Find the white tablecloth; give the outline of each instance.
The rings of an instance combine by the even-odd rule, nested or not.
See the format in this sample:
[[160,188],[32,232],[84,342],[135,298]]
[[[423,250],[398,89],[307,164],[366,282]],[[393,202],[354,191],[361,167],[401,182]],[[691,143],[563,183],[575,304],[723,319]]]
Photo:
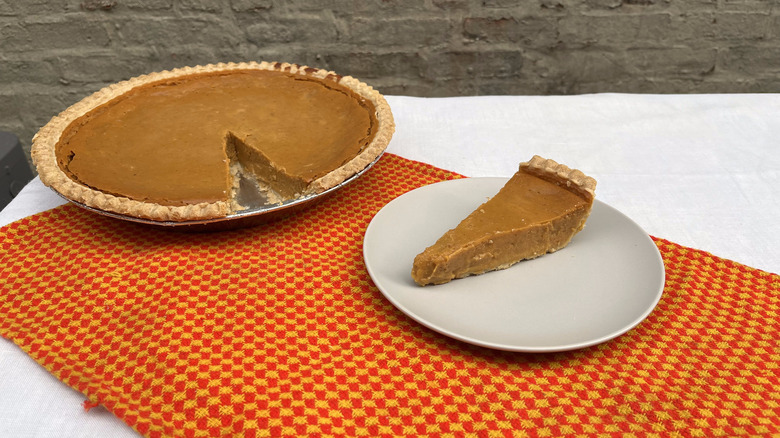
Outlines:
[[[780,268],[780,95],[644,95],[600,94],[576,96],[513,96],[434,98],[388,97],[398,128],[387,151],[469,176],[510,176],[520,163],[536,153],[585,171],[598,180],[597,197],[631,217],[650,234],[777,274]],[[0,339],[0,437],[57,437],[134,436],[134,432],[101,407],[85,412],[82,406],[85,397],[56,380],[8,340]],[[35,179],[0,214],[0,226],[61,204],[63,200]]]

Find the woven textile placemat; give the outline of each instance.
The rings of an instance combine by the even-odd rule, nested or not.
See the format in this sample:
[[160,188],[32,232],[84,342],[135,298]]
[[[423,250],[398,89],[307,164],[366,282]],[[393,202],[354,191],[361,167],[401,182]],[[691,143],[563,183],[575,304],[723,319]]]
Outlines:
[[146,227],[100,216],[69,204],[23,219],[0,229],[0,331],[61,381],[85,394],[86,406],[102,405],[145,436],[561,436],[565,435],[764,436],[780,434],[780,277],[654,237],[666,265],[666,286],[660,303],[647,319],[623,336],[592,348],[556,354],[523,354],[484,349],[444,337],[413,322],[383,298],[367,274],[362,257],[362,239],[369,221],[387,202],[412,189],[459,175],[387,153],[372,170],[321,204],[280,221],[245,229],[214,233],[185,233]]

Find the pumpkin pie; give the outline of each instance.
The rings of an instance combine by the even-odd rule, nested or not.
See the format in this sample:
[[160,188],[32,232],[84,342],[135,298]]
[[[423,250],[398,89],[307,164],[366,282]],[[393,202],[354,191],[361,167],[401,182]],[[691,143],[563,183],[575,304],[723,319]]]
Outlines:
[[104,211],[159,221],[185,221],[224,217],[246,208],[237,201],[238,184],[245,178],[275,204],[326,191],[364,169],[384,152],[395,129],[389,105],[381,94],[359,80],[320,69],[283,63],[253,62],[188,67],[144,75],[106,87],[75,104],[46,124],[33,138],[32,155],[42,181],[67,198]]
[[432,245],[415,257],[411,276],[418,285],[442,284],[458,278],[506,268],[522,260],[531,259],[564,248],[584,226],[590,213],[595,193],[596,181],[583,173],[551,160],[535,156],[529,161],[521,164],[517,172],[496,195],[480,206],[454,228],[448,231]]

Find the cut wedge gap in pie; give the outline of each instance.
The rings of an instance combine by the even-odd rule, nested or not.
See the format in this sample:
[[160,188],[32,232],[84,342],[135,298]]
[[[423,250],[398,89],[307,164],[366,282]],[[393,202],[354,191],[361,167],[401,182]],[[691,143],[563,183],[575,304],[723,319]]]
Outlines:
[[45,125],[33,138],[32,155],[42,181],[69,199],[100,210],[158,221],[181,221],[220,218],[260,203],[273,204],[321,193],[340,184],[365,169],[384,152],[394,131],[394,121],[388,104],[379,92],[354,78],[319,69],[289,64],[264,62],[219,64],[184,68],[149,74],[108,86],[68,108]]
[[247,142],[232,132],[227,132],[225,140],[226,152],[230,165],[230,171],[232,179],[231,197],[233,211],[241,211],[253,205],[274,204],[280,204],[286,200],[300,197],[307,187],[307,182],[302,178],[287,174],[276,166],[259,148],[254,148]]
[[432,245],[415,257],[411,274],[414,281],[421,286],[446,283],[454,279],[506,268],[522,260],[532,259],[564,248],[584,226],[590,213],[595,195],[596,180],[578,170],[572,169],[555,161],[535,156],[529,161],[521,164],[517,172],[496,195],[481,205],[453,229],[449,230]]

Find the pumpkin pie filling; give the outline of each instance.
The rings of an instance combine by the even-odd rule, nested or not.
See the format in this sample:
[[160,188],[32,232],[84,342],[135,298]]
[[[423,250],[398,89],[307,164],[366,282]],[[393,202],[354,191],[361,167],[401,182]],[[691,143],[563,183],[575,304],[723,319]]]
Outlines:
[[[57,146],[59,166],[76,181],[112,194],[169,205],[178,205],[221,201],[230,197],[232,182],[228,148],[235,148],[235,156],[243,167],[286,199],[299,195],[311,181],[340,166],[360,152],[367,144],[377,129],[372,102],[358,100],[347,88],[310,79],[297,79],[283,72],[248,71],[195,75],[143,86],[90,112],[66,130]],[[300,144],[316,144],[317,148],[301,148]],[[315,109],[329,107],[326,112]]]
[[457,227],[448,231],[431,246],[427,248],[415,258],[412,271],[412,277],[416,283],[422,285],[446,283],[454,279],[506,268],[522,260],[530,259],[564,248],[576,233],[583,228],[591,210],[596,181],[578,171],[537,156],[527,163],[521,164],[520,169],[495,196],[480,206],[459,223]]
[[383,152],[394,130],[392,115],[383,97],[370,87],[350,77],[342,77],[326,71],[288,64],[246,63],[212,65],[151,74],[113,85],[74,105],[40,130],[33,142],[33,157],[43,181],[69,198],[106,210],[159,220],[182,220],[224,216],[244,208],[235,202],[239,179],[250,180],[275,203],[326,190],[361,170]]

